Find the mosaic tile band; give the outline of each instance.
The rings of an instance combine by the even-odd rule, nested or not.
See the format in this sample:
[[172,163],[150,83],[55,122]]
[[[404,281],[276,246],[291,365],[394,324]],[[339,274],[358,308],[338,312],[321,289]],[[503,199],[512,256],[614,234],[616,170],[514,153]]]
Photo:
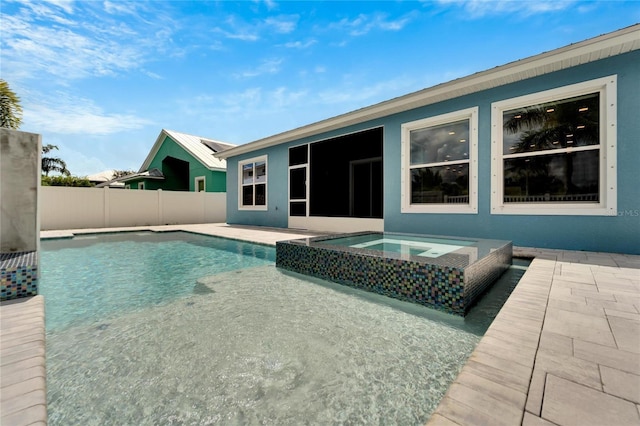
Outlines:
[[24,252],[20,253],[2,254],[0,261],[0,301],[8,300],[37,295],[38,268],[37,263],[37,252]]
[[352,251],[339,251],[324,247],[319,247],[293,241],[276,242],[276,266],[285,269],[399,299],[428,306],[436,309],[463,316],[478,298],[511,264],[512,244],[508,243],[496,249],[480,260],[464,268],[445,266],[413,261],[356,253]]

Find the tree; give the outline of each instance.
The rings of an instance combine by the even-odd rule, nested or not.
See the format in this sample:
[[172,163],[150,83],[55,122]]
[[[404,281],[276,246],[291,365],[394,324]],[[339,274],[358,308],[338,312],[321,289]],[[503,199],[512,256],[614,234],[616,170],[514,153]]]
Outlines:
[[46,177],[52,172],[57,172],[65,176],[70,176],[71,172],[67,169],[66,164],[62,159],[56,157],[52,157],[44,156],[54,149],[58,149],[57,145],[48,144],[43,146],[42,150],[43,152],[41,163],[42,172]]
[[22,108],[20,103],[20,99],[10,88],[6,80],[0,79],[0,127],[17,130],[19,128],[22,121]]

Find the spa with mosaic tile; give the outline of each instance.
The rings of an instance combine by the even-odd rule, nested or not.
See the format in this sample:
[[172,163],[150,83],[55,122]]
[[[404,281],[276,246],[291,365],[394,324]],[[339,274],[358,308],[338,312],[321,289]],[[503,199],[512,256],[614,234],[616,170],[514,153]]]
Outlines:
[[464,316],[482,293],[512,264],[512,243],[507,241],[491,240],[452,239],[434,236],[418,236],[384,233],[357,233],[334,236],[282,241],[276,243],[276,267],[407,301],[424,305],[453,314]]

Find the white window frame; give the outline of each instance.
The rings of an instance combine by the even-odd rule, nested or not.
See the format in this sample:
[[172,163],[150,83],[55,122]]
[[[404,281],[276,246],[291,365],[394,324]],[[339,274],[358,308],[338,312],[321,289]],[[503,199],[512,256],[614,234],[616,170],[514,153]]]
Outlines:
[[[617,74],[601,78],[492,103],[491,130],[491,214],[526,215],[594,215],[617,216],[617,169],[616,154],[617,144]],[[590,94],[596,92],[600,93],[600,130],[599,163],[600,172],[599,183],[599,201],[592,203],[578,202],[522,203],[504,203],[503,113],[508,110]],[[582,147],[551,151],[543,153],[579,152]]]
[[[206,192],[206,177],[204,176],[199,176],[194,178],[194,191],[197,192]],[[198,186],[198,184],[201,180],[203,183],[203,190],[201,191],[199,191]]]
[[[287,151],[287,161],[289,161],[289,150],[302,146],[306,145],[307,149],[307,162],[305,163],[292,166],[288,166],[288,171],[287,180],[288,190],[287,194],[288,198],[288,217],[309,217],[309,210],[310,204],[309,200],[310,182],[310,175],[309,177],[310,169],[311,143],[299,145],[289,147]],[[306,169],[305,175],[306,177],[305,187],[306,191],[304,199],[291,199],[291,170],[296,169],[302,169],[302,168]],[[291,216],[291,202],[306,202],[305,216]]]
[[[243,210],[264,211],[268,210],[268,177],[269,173],[268,168],[268,156],[266,155],[243,160],[238,162],[238,209]],[[255,182],[250,185],[254,185],[254,197],[252,206],[247,206],[242,204],[243,194],[243,188],[245,185],[243,182],[243,165],[251,163],[258,163],[263,161],[265,164],[265,205],[255,205]]]
[[138,190],[145,190],[145,183],[146,182],[142,181],[138,183]]
[[[466,109],[414,121],[401,124],[401,213],[433,213],[478,214],[478,106]],[[411,195],[410,132],[416,130],[469,119],[469,204],[411,204]],[[430,163],[431,166],[441,165],[438,163]]]

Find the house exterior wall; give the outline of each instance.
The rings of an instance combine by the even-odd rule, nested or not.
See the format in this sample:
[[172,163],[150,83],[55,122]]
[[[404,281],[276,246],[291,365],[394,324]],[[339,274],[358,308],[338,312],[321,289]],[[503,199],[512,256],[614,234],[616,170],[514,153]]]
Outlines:
[[[258,150],[246,155],[227,159],[227,224],[246,224],[286,228],[288,224],[288,145],[283,144],[264,150]],[[239,209],[239,186],[238,163],[243,160],[260,156],[268,153],[267,166],[267,211],[252,211]]]
[[[288,227],[288,147],[382,125],[384,129],[384,230],[390,232],[402,232],[511,240],[516,246],[614,252],[640,254],[640,187],[638,183],[637,170],[640,157],[640,114],[640,50],[464,96],[348,127],[336,132],[326,133],[256,151],[227,159],[228,186],[227,221],[231,223],[283,227]],[[491,214],[491,103],[604,77],[617,75],[617,214],[608,216],[568,215],[523,215]],[[409,122],[478,106],[478,214],[402,213],[401,208],[401,124]],[[268,211],[242,211],[238,209],[238,161],[261,155],[268,155]]]
[[[226,173],[221,171],[212,171],[207,168],[188,152],[168,137],[166,137],[152,161],[150,163],[148,169],[156,168],[164,172],[163,167],[162,160],[169,156],[189,163],[189,191],[195,191],[195,178],[201,176],[205,176],[206,192],[225,192],[226,188]],[[160,189],[169,190],[178,190],[177,184],[170,174],[165,174],[166,180],[143,179],[129,182],[132,189],[137,189],[137,182],[145,181],[145,189],[150,190]]]

